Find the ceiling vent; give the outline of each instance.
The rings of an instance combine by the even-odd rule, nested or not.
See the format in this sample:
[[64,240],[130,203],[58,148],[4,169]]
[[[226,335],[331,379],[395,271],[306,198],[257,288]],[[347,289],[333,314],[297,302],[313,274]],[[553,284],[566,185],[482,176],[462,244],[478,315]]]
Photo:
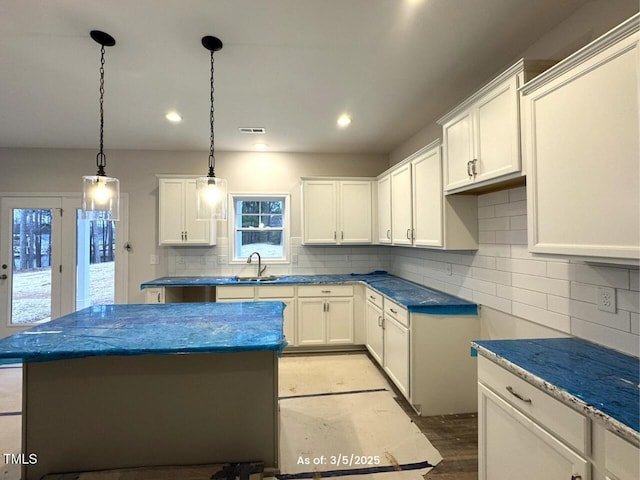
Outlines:
[[263,127],[239,127],[239,132],[241,133],[254,134],[265,134],[267,130]]

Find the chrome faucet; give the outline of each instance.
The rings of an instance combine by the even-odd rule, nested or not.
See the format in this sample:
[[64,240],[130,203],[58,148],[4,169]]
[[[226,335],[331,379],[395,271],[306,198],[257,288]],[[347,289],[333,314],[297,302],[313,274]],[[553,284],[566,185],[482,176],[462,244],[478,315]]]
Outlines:
[[252,253],[251,253],[247,259],[248,264],[252,263],[252,257],[257,254],[258,259],[257,276],[258,278],[263,274],[267,267],[266,264],[263,268],[262,266],[260,253],[256,251]]

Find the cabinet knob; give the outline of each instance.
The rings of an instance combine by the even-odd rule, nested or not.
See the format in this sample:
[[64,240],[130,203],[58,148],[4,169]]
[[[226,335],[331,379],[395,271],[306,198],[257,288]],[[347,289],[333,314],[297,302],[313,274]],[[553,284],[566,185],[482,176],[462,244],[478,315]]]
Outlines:
[[0,274],[0,279],[2,279],[3,280],[8,278],[6,274],[2,274],[1,276]]

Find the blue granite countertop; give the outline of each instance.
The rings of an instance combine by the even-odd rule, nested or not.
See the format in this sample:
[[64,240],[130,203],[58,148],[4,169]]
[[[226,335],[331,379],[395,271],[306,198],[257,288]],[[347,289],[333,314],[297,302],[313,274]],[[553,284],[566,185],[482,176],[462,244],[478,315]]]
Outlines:
[[0,358],[21,358],[24,362],[45,361],[93,356],[202,353],[213,352],[274,351],[281,352],[286,345],[283,333],[283,312],[285,305],[281,302],[249,302],[243,303],[195,303],[93,306],[56,319],[0,340]]
[[640,359],[576,338],[550,338],[548,339],[496,340],[476,341],[471,344],[479,353],[529,382],[577,410],[596,420],[603,422],[608,429],[617,433],[637,446],[640,442]]
[[375,272],[368,274],[308,275],[284,275],[273,281],[258,283],[254,281],[240,281],[233,277],[204,276],[200,277],[162,277],[142,284],[140,288],[162,287],[241,285],[296,285],[319,284],[341,284],[359,282],[363,283],[407,308],[409,312],[437,315],[477,315],[477,305],[473,303],[436,290],[431,289],[383,272]]

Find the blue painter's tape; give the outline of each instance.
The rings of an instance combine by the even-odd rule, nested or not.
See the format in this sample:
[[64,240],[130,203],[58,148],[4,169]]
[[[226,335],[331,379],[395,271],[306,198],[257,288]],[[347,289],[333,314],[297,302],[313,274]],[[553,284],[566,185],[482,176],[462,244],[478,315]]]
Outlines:
[[477,357],[478,353],[477,349],[473,347],[470,347],[470,356],[473,357]]
[[322,477],[323,478],[353,475],[373,474],[374,473],[393,472],[411,470],[416,470],[433,467],[434,466],[427,461],[426,461],[396,466],[391,465],[387,466],[381,466],[371,467],[352,469],[334,470],[318,472],[317,471],[292,474],[279,474],[275,477],[280,480],[292,480],[314,478]]

